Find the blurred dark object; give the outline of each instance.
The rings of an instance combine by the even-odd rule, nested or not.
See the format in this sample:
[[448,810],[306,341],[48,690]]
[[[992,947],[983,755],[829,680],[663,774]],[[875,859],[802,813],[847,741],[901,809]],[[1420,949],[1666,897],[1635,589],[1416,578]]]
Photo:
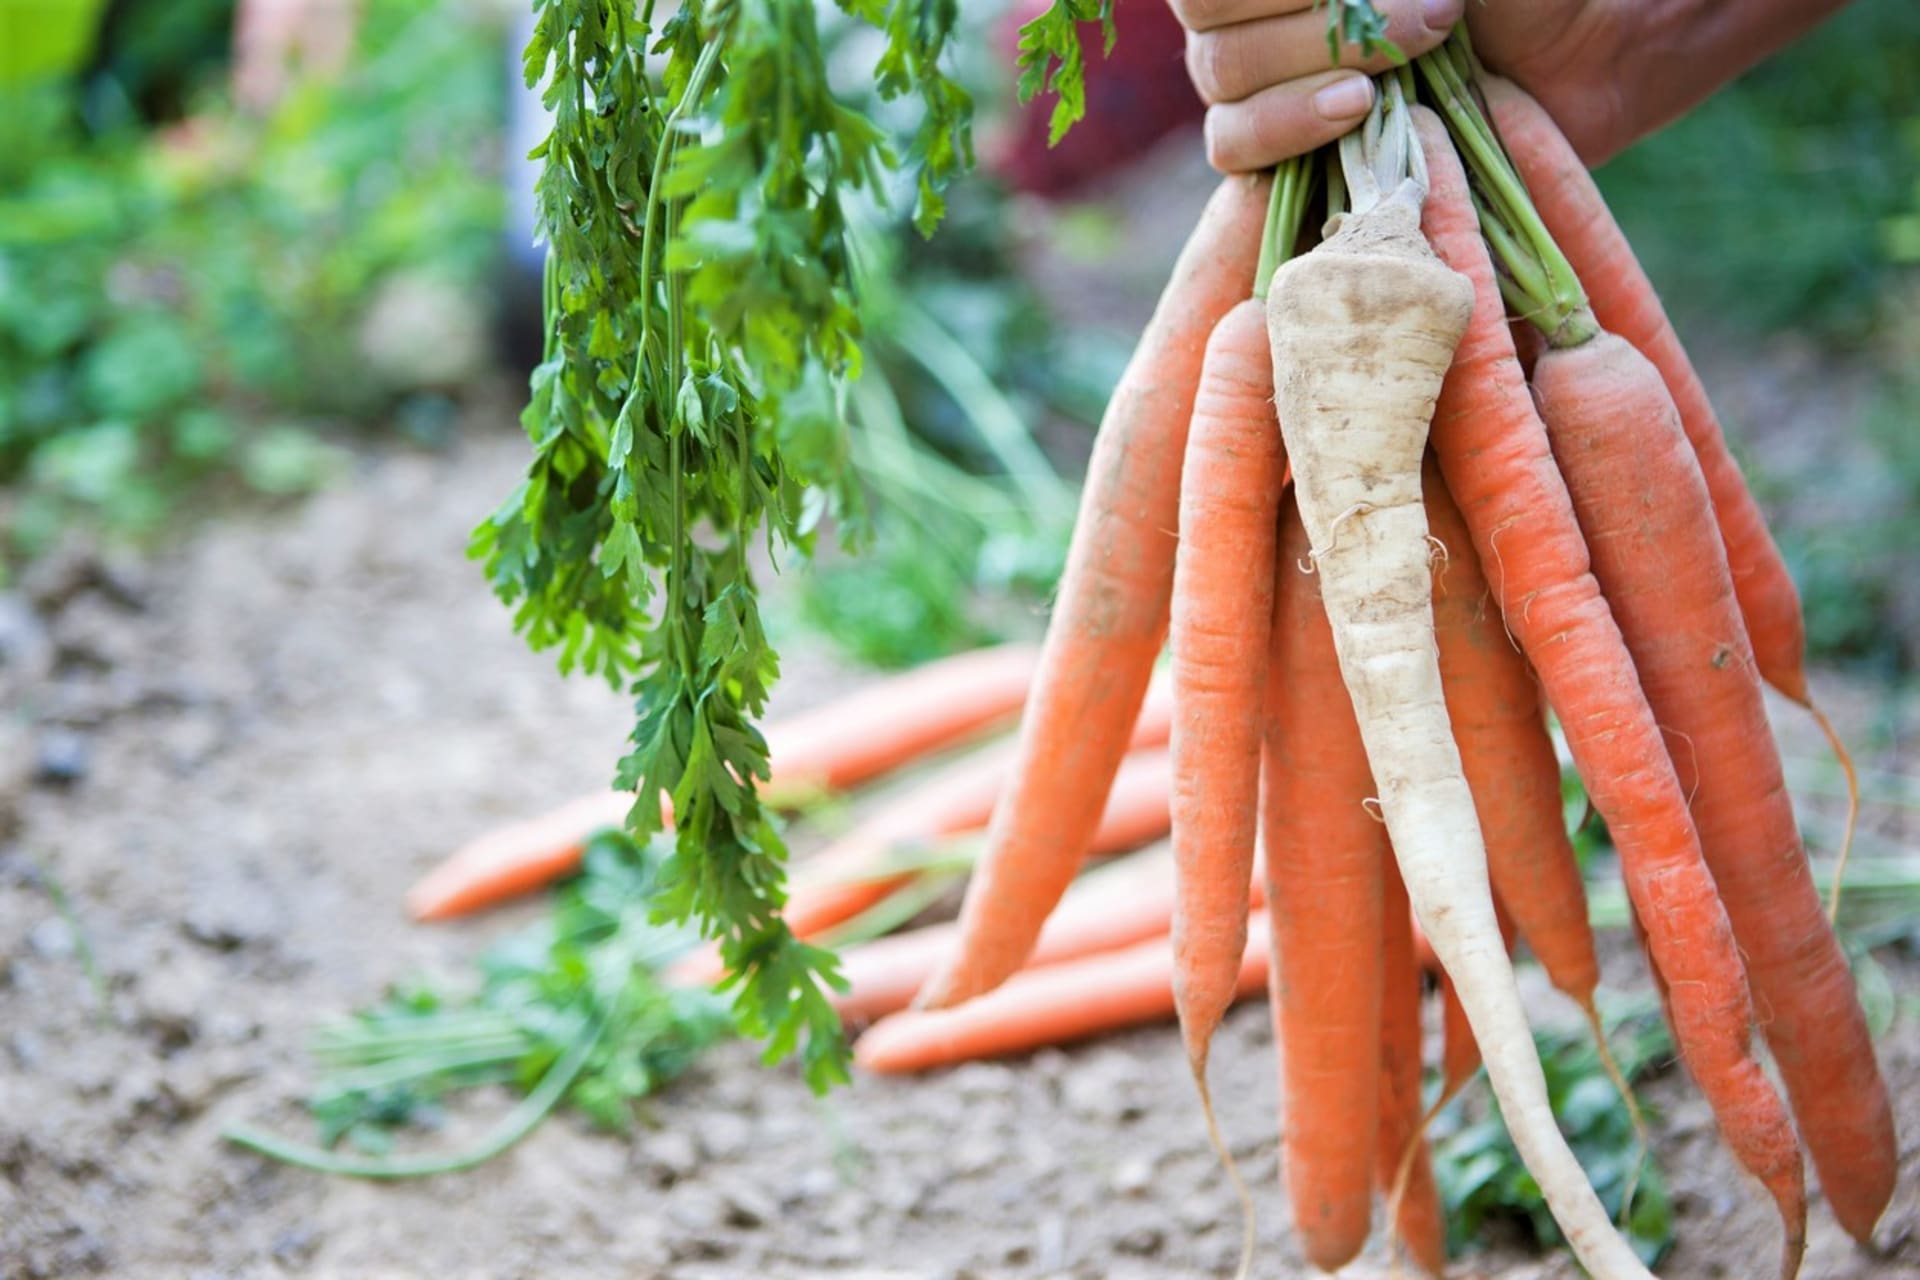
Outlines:
[[90,127],[100,132],[133,122],[155,123],[177,120],[189,114],[196,93],[226,68],[230,50],[230,34],[235,16],[235,0],[107,0],[92,57],[82,75],[82,106]]
[[545,329],[543,286],[545,248],[536,242],[539,232],[535,190],[543,163],[528,157],[551,128],[551,117],[542,104],[539,91],[525,86],[523,52],[533,31],[532,5],[517,6],[506,33],[503,70],[507,104],[501,156],[507,204],[498,287],[495,337],[500,358],[510,376],[525,380],[544,355]]
[[[1062,197],[1132,162],[1165,136],[1200,123],[1206,109],[1193,90],[1183,62],[1184,33],[1164,0],[1125,0],[1117,6],[1120,35],[1110,57],[1100,58],[1101,38],[1097,23],[1084,24],[1083,41],[1088,51],[1085,116],[1056,147],[1047,146],[1052,97],[1044,94],[1016,108],[1005,134],[983,159],[1017,190],[1048,197]],[[999,34],[1008,66],[1017,52],[1019,26],[1046,10],[1047,0],[1017,0]]]

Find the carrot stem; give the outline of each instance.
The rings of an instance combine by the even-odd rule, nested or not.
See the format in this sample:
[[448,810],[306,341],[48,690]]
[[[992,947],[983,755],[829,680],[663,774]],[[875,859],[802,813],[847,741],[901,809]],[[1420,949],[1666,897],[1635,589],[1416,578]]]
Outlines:
[[1844,832],[1832,875],[1832,886],[1829,892],[1828,914],[1829,924],[1837,926],[1841,903],[1843,883],[1854,840],[1861,803],[1860,779],[1851,756],[1834,724],[1818,706],[1809,701],[1806,707],[1826,737],[1845,778],[1848,806]]
[[1304,220],[1306,202],[1311,192],[1312,170],[1308,156],[1292,157],[1276,166],[1252,296],[1264,301],[1273,273],[1280,264],[1291,257]]
[[1476,201],[1497,261],[1527,292],[1527,305],[1515,308],[1530,318],[1555,347],[1580,346],[1598,332],[1583,285],[1543,222],[1488,118],[1473,95],[1471,81],[1477,68],[1455,34],[1446,45],[1416,60],[1433,101],[1441,113],[1474,181]]
[[1635,1157],[1622,1192],[1618,1221],[1623,1229],[1631,1224],[1634,1198],[1644,1171],[1650,1147],[1650,1136],[1646,1121],[1630,1083],[1611,1049],[1605,1026],[1595,1002],[1589,999],[1582,1002],[1602,1069],[1619,1093],[1626,1108],[1635,1140]]
[[225,1140],[282,1162],[317,1172],[376,1180],[395,1180],[462,1171],[486,1162],[526,1137],[563,1098],[601,1040],[607,1025],[604,1020],[595,1020],[545,1073],[537,1086],[518,1103],[485,1138],[464,1151],[455,1154],[374,1159],[357,1159],[305,1144],[294,1142],[244,1123],[222,1130]]

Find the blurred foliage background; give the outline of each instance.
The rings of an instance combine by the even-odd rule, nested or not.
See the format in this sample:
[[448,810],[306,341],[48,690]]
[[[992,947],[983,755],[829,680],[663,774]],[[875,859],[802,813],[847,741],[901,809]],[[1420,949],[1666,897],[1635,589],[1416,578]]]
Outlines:
[[1711,354],[1705,375],[1804,592],[1812,650],[1823,659],[1886,674],[1911,672],[1920,658],[1920,268],[1920,7],[1903,0],[1857,0],[1809,37],[1605,167],[1598,178],[1683,333]]
[[[96,40],[64,46],[74,57],[67,73],[19,77],[6,86],[7,137],[0,149],[0,530],[7,563],[28,560],[77,527],[129,538],[157,532],[186,501],[219,490],[285,495],[318,485],[340,461],[327,444],[348,424],[376,424],[429,437],[450,418],[443,393],[455,391],[490,359],[486,333],[471,318],[483,313],[503,202],[492,162],[505,85],[498,68],[498,23],[432,0],[371,0],[347,74],[300,81],[264,113],[238,111],[223,94],[232,4],[194,1],[103,6]],[[9,31],[33,28],[33,12],[87,8],[3,1]]]
[[[516,397],[520,357],[498,339],[524,311],[507,234],[514,3],[361,0],[352,53],[338,74],[298,76],[269,104],[238,105],[230,88],[234,0],[0,0],[0,582],[68,535],[147,541],[179,526],[181,515],[292,495],[350,473],[353,450],[379,436],[430,448],[449,440],[465,401]],[[1605,168],[1601,180],[1702,363],[1806,592],[1820,658],[1896,676],[1920,661],[1920,595],[1913,555],[1920,531],[1920,9],[1906,0],[1859,0],[1813,36]],[[1045,599],[1072,515],[1072,475],[1125,352],[1124,338],[1063,321],[1062,277],[1035,262],[1087,251],[1090,227],[1116,214],[1109,175],[1138,145],[1101,137],[1097,113],[1069,165],[1018,148],[995,168],[1055,201],[1044,206],[989,174],[967,185],[940,237],[922,243],[888,210],[864,210],[861,252],[872,352],[849,403],[871,506],[858,561],[830,551],[790,602],[796,620],[824,630],[860,659],[894,666],[988,639]],[[1006,102],[1009,58],[999,6],[982,6],[965,73],[983,102]],[[1114,63],[1090,75],[1134,76],[1125,45],[1162,39],[1139,9]]]

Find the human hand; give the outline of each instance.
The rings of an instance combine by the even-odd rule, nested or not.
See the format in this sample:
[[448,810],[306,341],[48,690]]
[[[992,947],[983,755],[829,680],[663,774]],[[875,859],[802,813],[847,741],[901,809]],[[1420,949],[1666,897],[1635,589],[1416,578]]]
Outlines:
[[251,111],[267,111],[283,96],[297,72],[331,78],[343,68],[350,56],[358,17],[358,0],[240,0],[235,13],[233,36],[234,52],[233,89],[236,100]]
[[[1329,142],[1352,128],[1371,106],[1373,90],[1367,76],[1392,64],[1384,53],[1363,58],[1355,46],[1342,46],[1338,68],[1329,64],[1325,12],[1311,0],[1168,0],[1186,30],[1186,60],[1190,77],[1209,109],[1205,126],[1209,158],[1215,167],[1228,172],[1261,169]],[[1373,0],[1388,23],[1387,38],[1410,58],[1437,46],[1464,11],[1481,60],[1530,91],[1558,122],[1583,159],[1595,164],[1636,136],[1619,83],[1625,8],[1618,0],[1443,0]]]

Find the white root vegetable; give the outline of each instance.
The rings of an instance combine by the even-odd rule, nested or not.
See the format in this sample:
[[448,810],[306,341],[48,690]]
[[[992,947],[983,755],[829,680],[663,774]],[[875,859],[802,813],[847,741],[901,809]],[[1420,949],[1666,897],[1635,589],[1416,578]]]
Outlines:
[[1426,176],[1418,147],[1408,145],[1405,109],[1383,127],[1377,110],[1365,133],[1343,141],[1343,166],[1356,209],[1319,248],[1280,267],[1270,286],[1268,312],[1280,422],[1344,680],[1352,698],[1393,846],[1417,919],[1456,986],[1516,1146],[1581,1263],[1598,1280],[1644,1280],[1650,1274],[1617,1232],[1554,1122],[1534,1042],[1495,918],[1481,833],[1443,698],[1431,606],[1430,550],[1420,468],[1434,402],[1472,310],[1472,285],[1437,259],[1419,231]]

